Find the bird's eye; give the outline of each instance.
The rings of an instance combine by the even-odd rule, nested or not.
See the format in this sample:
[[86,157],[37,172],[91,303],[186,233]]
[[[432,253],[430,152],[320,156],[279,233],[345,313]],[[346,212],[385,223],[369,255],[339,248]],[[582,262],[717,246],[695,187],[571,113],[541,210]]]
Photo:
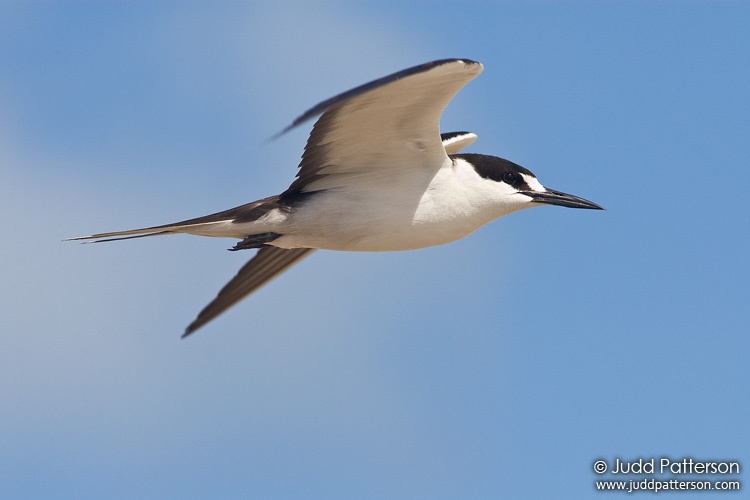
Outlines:
[[503,175],[503,182],[507,183],[508,185],[512,185],[516,183],[517,181],[517,177],[514,173],[508,172]]

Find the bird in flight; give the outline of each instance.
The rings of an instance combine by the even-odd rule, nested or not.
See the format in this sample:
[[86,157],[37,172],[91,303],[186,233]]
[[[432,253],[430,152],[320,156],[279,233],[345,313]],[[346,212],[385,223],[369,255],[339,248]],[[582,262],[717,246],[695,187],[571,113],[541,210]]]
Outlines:
[[484,69],[480,63],[466,59],[445,59],[422,64],[367,83],[318,104],[297,118],[278,136],[312,118],[320,116],[312,128],[294,181],[285,192],[213,214],[166,225],[69,238],[97,242],[182,233],[204,236],[236,238],[240,240],[231,250],[259,249],[184,331],[183,337],[191,334],[316,249],[371,252],[411,250],[448,243],[465,237],[487,223],[517,210],[544,205],[556,205],[573,208],[602,209],[599,205],[579,197],[545,188],[529,170],[503,158],[480,154],[459,154],[460,150],[473,143],[477,136],[469,132],[439,133],[439,117],[453,96]]

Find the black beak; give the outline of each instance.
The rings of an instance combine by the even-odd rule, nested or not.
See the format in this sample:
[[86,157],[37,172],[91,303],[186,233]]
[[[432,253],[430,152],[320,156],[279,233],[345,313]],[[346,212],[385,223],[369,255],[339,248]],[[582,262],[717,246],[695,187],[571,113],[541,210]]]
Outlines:
[[604,208],[592,202],[576,196],[548,189],[544,192],[528,191],[522,193],[531,197],[535,203],[541,203],[562,206],[572,208],[591,209],[604,210]]

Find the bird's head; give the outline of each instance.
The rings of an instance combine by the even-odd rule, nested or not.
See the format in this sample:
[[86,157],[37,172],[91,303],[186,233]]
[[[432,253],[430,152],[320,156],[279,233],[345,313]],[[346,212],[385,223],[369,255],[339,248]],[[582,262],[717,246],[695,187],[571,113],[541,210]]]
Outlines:
[[540,183],[532,172],[521,166],[503,158],[479,154],[458,154],[453,156],[454,161],[459,160],[465,161],[481,179],[486,190],[490,192],[495,202],[504,207],[506,213],[542,205],[555,205],[573,208],[604,210],[601,206],[585,199],[572,195],[546,188]]

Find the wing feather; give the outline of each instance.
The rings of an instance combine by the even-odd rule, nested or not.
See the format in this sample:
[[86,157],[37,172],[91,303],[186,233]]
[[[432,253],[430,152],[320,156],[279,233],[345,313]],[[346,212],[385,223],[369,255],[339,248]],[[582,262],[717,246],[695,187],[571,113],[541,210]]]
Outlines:
[[265,246],[259,250],[255,256],[239,270],[236,276],[221,289],[216,298],[203,309],[196,318],[185,330],[183,338],[189,335],[221,314],[311,252],[311,248],[284,249],[271,246]]
[[298,118],[290,128],[322,112],[312,130],[305,148],[296,180],[281,197],[333,187],[357,188],[357,183],[351,183],[351,174],[355,173],[368,176],[388,176],[389,182],[395,183],[429,179],[449,160],[441,140],[438,121],[446,105],[460,89],[482,71],[482,65],[474,61],[458,59],[447,59],[420,65],[371,82],[321,103]]
[[477,135],[471,132],[461,131],[463,132],[453,132],[440,134],[443,146],[445,148],[447,155],[456,154],[476,141]]

